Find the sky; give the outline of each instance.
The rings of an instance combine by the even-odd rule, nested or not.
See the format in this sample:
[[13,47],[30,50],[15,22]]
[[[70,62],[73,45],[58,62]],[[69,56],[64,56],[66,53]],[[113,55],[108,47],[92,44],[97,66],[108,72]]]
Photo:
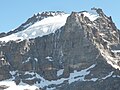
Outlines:
[[119,13],[120,5],[120,0],[1,0],[0,3],[0,32],[7,32],[16,28],[26,21],[29,18],[34,14],[39,12],[48,11],[65,11],[63,12],[71,13],[73,11],[81,11],[85,10],[89,11],[92,7],[95,7],[103,9],[104,13],[109,16],[112,16],[113,20],[116,24],[119,30],[120,28],[120,11]]

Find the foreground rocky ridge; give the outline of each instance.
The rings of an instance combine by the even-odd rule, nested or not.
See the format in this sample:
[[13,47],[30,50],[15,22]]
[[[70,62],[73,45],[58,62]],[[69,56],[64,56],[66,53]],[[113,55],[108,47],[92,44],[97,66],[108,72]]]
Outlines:
[[112,20],[111,17],[107,17],[103,12],[101,9],[97,9],[93,8],[99,15],[99,16],[96,20],[92,21],[81,12],[72,12],[70,16],[67,19],[65,26],[64,26],[59,29],[54,33],[40,37],[34,38],[36,39],[25,40],[21,42],[14,41],[10,41],[6,43],[1,43],[0,49],[1,53],[0,60],[1,58],[0,65],[0,80],[4,80],[7,79],[12,80],[16,82],[16,84],[25,83],[32,85],[35,85],[39,87],[44,90],[50,89],[55,90],[89,90],[87,89],[94,90],[119,90],[120,88],[120,73],[119,68],[120,70],[119,49],[120,48],[119,41],[119,32]]

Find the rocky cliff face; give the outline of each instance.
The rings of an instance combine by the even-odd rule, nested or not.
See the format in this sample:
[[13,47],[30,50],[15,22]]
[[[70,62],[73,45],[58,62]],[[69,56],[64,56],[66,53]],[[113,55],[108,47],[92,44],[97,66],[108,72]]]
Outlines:
[[81,12],[72,12],[70,16],[68,16],[66,23],[64,26],[57,30],[55,32],[48,35],[45,35],[41,37],[37,37],[34,39],[30,39],[24,40],[20,42],[16,41],[10,41],[5,43],[1,42],[0,47],[1,54],[0,55],[0,80],[3,80],[8,79],[14,81],[18,84],[22,83],[26,83],[31,85],[35,85],[39,87],[40,89],[45,90],[101,90],[119,90],[120,88],[120,62],[119,57],[120,53],[119,49],[120,47],[119,36],[119,32],[112,20],[111,17],[107,17],[103,12],[101,9],[97,9],[93,8],[94,13],[98,13],[94,15],[94,16],[90,14],[88,18],[88,13],[87,11]]

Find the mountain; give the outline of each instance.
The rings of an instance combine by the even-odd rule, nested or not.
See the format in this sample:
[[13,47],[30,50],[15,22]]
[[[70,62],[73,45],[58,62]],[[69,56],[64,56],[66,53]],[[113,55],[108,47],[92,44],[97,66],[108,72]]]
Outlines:
[[[39,16],[40,19],[29,19],[25,22],[29,22],[21,25],[22,29],[18,28],[5,35],[0,38],[0,78],[1,82],[0,83],[0,88],[6,88],[10,90],[14,87],[10,86],[13,84],[15,88],[22,90],[30,89],[31,90],[89,90],[120,90],[120,58],[119,60],[120,54],[120,33],[119,31],[113,22],[111,17],[106,16],[100,8],[92,8],[91,11],[72,12],[71,14],[67,14],[63,12],[47,12],[47,16],[44,12],[38,15],[34,15],[34,17]],[[40,15],[45,14],[44,18]],[[24,85],[25,87],[21,89]],[[32,22],[32,24],[28,23]],[[31,87],[27,86],[30,85]]]

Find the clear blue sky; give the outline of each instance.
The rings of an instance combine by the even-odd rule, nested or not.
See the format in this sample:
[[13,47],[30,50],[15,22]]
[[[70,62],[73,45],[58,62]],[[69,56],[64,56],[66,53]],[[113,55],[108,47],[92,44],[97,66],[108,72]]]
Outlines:
[[0,3],[0,32],[7,32],[17,27],[24,22],[35,13],[45,11],[58,11],[56,10],[64,11],[68,13],[70,13],[72,11],[76,11],[89,10],[93,7],[97,7],[102,8],[105,13],[109,16],[112,16],[113,19],[116,24],[116,25],[120,30],[120,11],[119,13],[120,7],[120,0],[1,0]]

